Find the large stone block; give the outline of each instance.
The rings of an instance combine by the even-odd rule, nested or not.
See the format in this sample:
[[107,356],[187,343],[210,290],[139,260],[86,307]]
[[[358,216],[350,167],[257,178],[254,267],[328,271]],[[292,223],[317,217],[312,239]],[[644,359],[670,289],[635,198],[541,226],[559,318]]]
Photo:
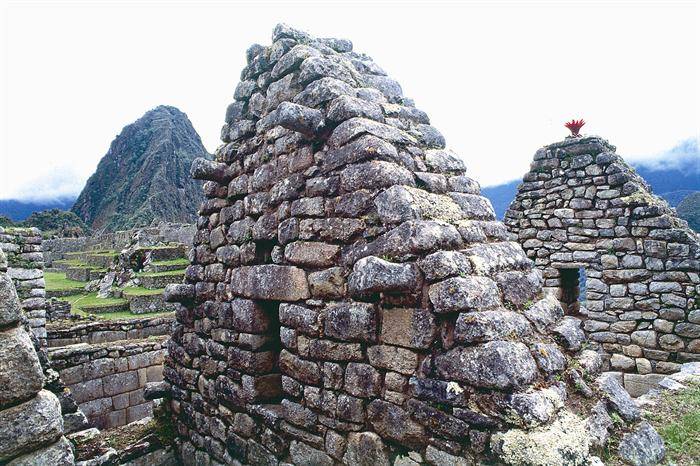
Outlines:
[[233,292],[246,298],[285,301],[295,301],[306,299],[310,297],[306,274],[303,270],[296,267],[275,265],[267,265],[245,266],[232,270],[231,287]]
[[4,410],[0,412],[0,461],[6,461],[18,455],[32,451],[41,446],[49,444],[59,439],[63,431],[63,422],[59,400],[54,394],[46,390],[41,390],[35,397],[25,402]]
[[0,331],[0,388],[0,407],[26,400],[34,396],[43,386],[44,378],[38,357],[27,332],[21,326]]
[[431,345],[437,334],[437,326],[435,317],[430,311],[418,309],[407,309],[395,308],[383,310],[382,315],[382,325],[380,337],[381,342],[410,348],[423,349],[427,348]]
[[374,342],[377,336],[377,319],[376,310],[372,304],[358,303],[339,303],[328,307],[324,312],[324,334],[329,337],[349,341]]
[[437,372],[441,378],[448,380],[459,380],[475,386],[484,388],[509,389],[520,387],[532,383],[538,376],[537,366],[528,349],[524,344],[505,341],[494,341],[480,345],[466,348],[458,347],[435,357],[435,364]]
[[484,310],[496,307],[500,304],[500,293],[494,281],[486,277],[478,277],[469,276],[465,277],[456,277],[448,279],[430,286],[429,293],[430,300],[434,307],[435,312],[441,313],[471,311],[474,310]]

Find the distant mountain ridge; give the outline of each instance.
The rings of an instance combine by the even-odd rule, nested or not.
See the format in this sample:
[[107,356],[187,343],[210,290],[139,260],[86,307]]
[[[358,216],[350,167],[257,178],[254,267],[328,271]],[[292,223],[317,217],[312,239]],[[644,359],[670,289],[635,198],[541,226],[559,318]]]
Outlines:
[[8,217],[15,222],[24,220],[34,212],[42,211],[52,209],[69,210],[75,202],[75,197],[61,199],[41,201],[26,201],[14,199],[0,200],[0,214]]
[[206,151],[199,136],[186,115],[175,107],[161,106],[149,111],[134,123],[127,125],[111,143],[109,150],[99,163],[95,173],[90,177],[71,210],[93,229],[115,230],[147,225],[154,221],[193,222],[203,197],[201,185],[190,177],[190,164],[197,157],[211,157]]
[[[671,206],[676,207],[687,197],[700,191],[700,155],[697,140],[689,139],[676,146],[663,156],[650,161],[630,162],[635,169],[652,187],[653,193],[665,199]],[[518,187],[522,180],[515,180],[507,183],[482,188],[482,193],[491,200],[498,218],[502,219],[511,202],[515,197]],[[689,203],[690,206],[696,203]]]

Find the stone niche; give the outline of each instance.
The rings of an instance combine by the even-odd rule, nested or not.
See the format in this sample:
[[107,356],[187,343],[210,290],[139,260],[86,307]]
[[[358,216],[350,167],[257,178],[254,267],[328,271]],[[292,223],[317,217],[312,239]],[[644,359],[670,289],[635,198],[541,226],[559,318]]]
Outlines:
[[[587,464],[590,444],[584,421],[566,407],[569,397],[561,376],[571,357],[579,357],[584,337],[578,319],[565,317],[558,300],[541,294],[541,276],[518,243],[512,241],[476,182],[465,175],[464,162],[445,147],[444,138],[390,77],[366,55],[354,53],[348,40],[321,39],[282,25],[274,29],[272,46],[252,45],[226,116],[215,161],[199,159],[192,164],[192,175],[203,182],[206,199],[201,206],[185,283],[167,287],[166,300],[180,303],[164,369],[183,464],[279,464],[387,464],[400,456],[406,464],[470,464],[474,461],[497,461],[513,464]],[[584,351],[587,371],[596,373],[595,353]],[[559,441],[545,447],[537,438],[551,434]],[[545,463],[524,462],[523,458],[541,458]]]
[[676,372],[681,363],[700,360],[700,303],[699,299],[700,243],[698,237],[664,200],[652,194],[649,185],[615,152],[615,148],[602,138],[592,136],[567,139],[539,149],[505,217],[505,223],[544,276],[544,288],[559,297],[567,310],[574,291],[580,304],[569,308],[582,319],[591,341],[600,345],[608,354],[611,370],[643,374]]

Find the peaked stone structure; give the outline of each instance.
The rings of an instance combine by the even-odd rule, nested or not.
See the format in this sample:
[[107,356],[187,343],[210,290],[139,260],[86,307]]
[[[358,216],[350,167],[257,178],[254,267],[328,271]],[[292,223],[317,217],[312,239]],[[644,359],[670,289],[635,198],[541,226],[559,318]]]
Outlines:
[[[568,390],[559,373],[594,397],[582,376],[599,371],[599,357],[591,351],[580,352],[584,336],[577,319],[565,317],[557,299],[542,296],[541,277],[518,244],[508,240],[508,233],[456,155],[445,148],[445,139],[402,92],[401,87],[367,56],[353,52],[350,41],[316,38],[282,25],[274,29],[272,46],[252,46],[227,115],[215,161],[195,160],[192,176],[203,181],[207,200],[202,204],[185,284],[168,286],[166,299],[181,303],[165,369],[183,464],[276,464],[283,462],[320,465],[467,464],[482,460],[531,465],[588,464],[591,447],[607,439],[607,410],[601,402],[588,420],[565,407],[580,394]],[[615,379],[606,379],[611,408],[625,411],[627,420],[636,421],[640,414]],[[572,357],[579,357],[579,369],[566,369]]]
[[700,361],[700,239],[665,201],[651,194],[650,188],[615,151],[615,147],[599,137],[566,138],[568,139],[539,149],[505,217],[505,223],[543,274],[545,288],[560,298],[570,314],[579,315],[591,339],[609,353],[612,370],[644,374],[676,372],[682,362]]
[[23,314],[19,298],[12,280],[7,273],[8,265],[5,253],[0,248],[0,463],[11,465],[39,465],[48,464],[66,466],[74,464],[73,452],[70,443],[63,435],[64,426],[59,399],[52,393],[44,388],[44,376],[40,362],[26,327],[26,318]]

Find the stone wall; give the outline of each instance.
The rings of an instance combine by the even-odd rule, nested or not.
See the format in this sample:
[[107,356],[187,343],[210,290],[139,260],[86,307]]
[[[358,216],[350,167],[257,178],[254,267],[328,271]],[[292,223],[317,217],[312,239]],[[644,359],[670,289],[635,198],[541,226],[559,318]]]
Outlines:
[[[615,151],[615,147],[599,137],[580,137],[552,144],[537,151],[529,173],[525,175],[516,198],[505,215],[505,223],[544,275],[546,289],[562,298],[562,269],[585,269],[586,280],[579,315],[591,340],[599,344],[610,356],[610,369],[641,374],[675,372],[683,362],[700,360],[700,240],[663,200],[651,194],[650,188]],[[638,379],[631,375],[624,378],[637,383]]]
[[175,317],[147,317],[145,318],[134,318],[126,320],[110,320],[62,322],[47,325],[47,341],[49,347],[58,347],[82,343],[91,344],[96,344],[126,340],[134,340],[145,339],[152,336],[165,336],[171,334]]
[[129,245],[136,235],[144,245],[155,244],[165,242],[181,243],[189,246],[196,230],[195,225],[190,224],[163,223],[153,226],[108,233],[100,233],[92,236],[73,238],[60,238],[45,240],[43,245],[44,259],[48,267],[56,260],[63,259],[65,253],[92,250],[121,250]]
[[40,231],[35,228],[12,228],[4,229],[0,226],[0,249],[4,251],[7,257],[8,265],[7,275],[13,280],[30,328],[32,332],[38,339],[41,346],[46,346],[46,311],[47,305],[45,295],[44,266],[42,250],[42,239]]
[[[252,45],[221,134],[223,142],[214,162],[198,158],[192,165],[193,177],[204,180],[205,201],[202,205],[185,283],[167,286],[166,299],[180,304],[164,370],[179,438],[178,446],[183,464],[279,464],[388,464],[400,455],[399,464],[470,464],[483,461],[516,464],[588,464],[590,440],[585,422],[566,407],[579,388],[595,400],[583,377],[594,376],[599,366],[596,353],[582,350],[584,338],[578,319],[565,318],[557,300],[541,294],[541,277],[518,244],[508,240],[508,232],[465,169],[427,117],[369,57],[353,52],[349,40],[315,38],[281,24],[274,30],[272,46]],[[577,368],[566,369],[570,358],[578,358]],[[576,380],[572,393],[562,380]]]
[[35,465],[46,464],[65,466],[74,464],[73,452],[70,443],[63,435],[64,427],[59,399],[48,390],[43,389],[44,377],[39,359],[28,332],[22,322],[22,308],[12,280],[6,273],[8,264],[4,252],[0,248],[0,464],[17,465]]
[[101,429],[124,425],[151,415],[153,402],[144,399],[144,388],[147,382],[157,382],[162,380],[163,362],[165,352],[164,343],[167,337],[158,337],[140,341],[126,341],[96,345],[81,344],[49,351],[52,367],[60,373],[61,380],[67,385],[79,407],[93,425]]

